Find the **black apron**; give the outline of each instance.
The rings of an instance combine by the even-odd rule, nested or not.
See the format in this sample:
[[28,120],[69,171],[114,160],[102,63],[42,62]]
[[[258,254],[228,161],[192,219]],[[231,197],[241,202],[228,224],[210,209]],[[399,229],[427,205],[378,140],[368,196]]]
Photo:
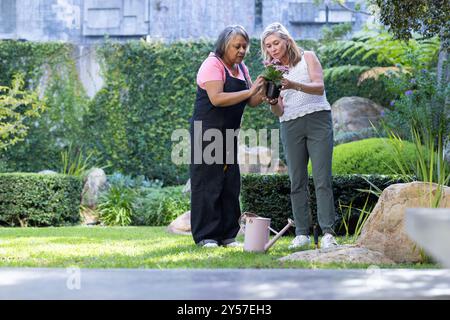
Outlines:
[[[191,194],[191,229],[194,240],[196,244],[204,240],[216,240],[219,244],[233,241],[239,230],[239,218],[241,214],[239,200],[241,180],[239,166],[237,161],[238,141],[237,136],[226,144],[226,128],[235,130],[240,128],[242,116],[247,100],[231,106],[223,107],[217,107],[212,104],[205,90],[198,86],[194,111],[191,121],[191,159],[190,172]],[[220,163],[206,164],[202,155],[200,164],[194,163],[194,148],[203,155],[205,148],[214,141],[203,141],[202,138],[205,131],[213,128],[221,131],[223,139],[223,150]],[[223,92],[238,92],[249,88],[248,82],[232,77],[224,65],[226,77]],[[202,130],[194,136],[194,121],[201,121]],[[226,156],[233,150],[234,157]],[[239,65],[244,75],[243,67]]]

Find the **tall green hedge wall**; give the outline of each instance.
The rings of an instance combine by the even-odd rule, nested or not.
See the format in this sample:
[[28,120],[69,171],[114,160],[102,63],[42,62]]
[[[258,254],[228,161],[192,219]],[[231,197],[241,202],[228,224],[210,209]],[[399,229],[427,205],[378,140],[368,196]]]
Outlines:
[[45,169],[58,169],[60,164],[60,152],[70,144],[79,144],[82,136],[82,117],[88,105],[88,99],[78,77],[76,66],[76,61],[78,53],[72,44],[51,42],[44,43],[3,40],[0,44],[0,86],[10,86],[14,74],[21,73],[24,77],[27,90],[37,90],[47,108],[40,118],[24,121],[30,129],[25,141],[0,151],[0,161],[5,163],[8,171],[36,172]]
[[[39,171],[45,169],[60,170],[60,153],[71,144],[84,149],[84,154],[94,153],[93,161],[96,165],[105,166],[108,173],[117,171],[130,175],[144,175],[151,179],[162,179],[165,185],[180,184],[187,180],[187,166],[176,166],[171,161],[171,135],[173,130],[179,128],[188,129],[188,120],[192,113],[196,89],[195,78],[199,66],[213,48],[213,43],[205,41],[189,42],[179,42],[168,44],[133,41],[126,43],[114,43],[107,41],[98,48],[98,55],[102,61],[102,73],[105,84],[92,100],[87,98],[76,73],[75,64],[79,58],[78,53],[71,44],[0,41],[0,85],[9,85],[14,74],[21,71],[24,75],[29,89],[40,88],[48,108],[46,113],[38,120],[29,123],[31,129],[26,140],[0,153],[0,169],[10,171]],[[368,95],[372,97],[383,96],[367,89],[361,90],[356,85],[358,69],[349,73],[344,70],[325,73],[325,81],[330,102],[345,95]],[[242,129],[278,128],[278,120],[269,112],[267,104],[254,108],[248,108],[244,114]],[[245,60],[253,79],[263,70],[259,40],[252,39],[249,56]],[[299,45],[307,50],[317,50],[318,43],[314,41],[298,41]]]

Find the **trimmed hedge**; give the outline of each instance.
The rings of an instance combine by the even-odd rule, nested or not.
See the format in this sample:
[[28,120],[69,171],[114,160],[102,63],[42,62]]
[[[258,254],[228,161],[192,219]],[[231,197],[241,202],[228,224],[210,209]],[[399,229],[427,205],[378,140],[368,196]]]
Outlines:
[[[293,217],[290,199],[290,183],[288,174],[281,175],[277,174],[270,175],[246,174],[242,176],[241,202],[243,211],[249,211],[264,217],[271,218],[271,226],[276,230],[281,230],[287,223],[287,219]],[[360,190],[368,190],[372,188],[366,180],[383,190],[391,184],[408,182],[404,178],[397,176],[375,175],[334,175],[332,180],[336,217],[336,221],[334,227],[335,231],[341,235],[345,233],[344,227],[341,227],[342,218],[342,214],[339,209],[339,203],[342,205],[352,205],[352,209],[349,229],[349,233],[353,235],[360,212],[356,209],[362,209],[368,196],[369,199],[366,208],[371,210],[379,199],[376,195]],[[317,221],[316,204],[316,200],[312,176],[309,176],[310,203],[311,215],[313,221]],[[290,228],[290,234],[294,234],[294,228]]]
[[[334,147],[332,170],[333,174],[395,174],[395,160],[396,154],[388,139],[382,138],[371,138],[343,144]],[[414,143],[403,141],[403,157],[407,163],[411,163],[415,162],[416,156]]]
[[0,175],[0,224],[8,226],[32,226],[36,227],[47,226],[56,226],[76,224],[80,221],[79,211],[82,188],[82,183],[81,179],[71,176],[57,174],[49,175],[30,173],[6,173]]

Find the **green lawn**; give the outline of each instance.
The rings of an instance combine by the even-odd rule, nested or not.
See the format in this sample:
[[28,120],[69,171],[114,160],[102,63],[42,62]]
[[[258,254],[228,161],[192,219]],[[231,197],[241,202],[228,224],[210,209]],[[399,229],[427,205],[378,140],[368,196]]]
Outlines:
[[[242,248],[219,248],[209,249],[197,247],[193,242],[191,236],[175,235],[167,233],[164,227],[79,227],[41,228],[0,228],[0,267],[72,267],[76,266],[82,268],[340,268],[367,268],[369,265],[336,263],[330,264],[321,264],[306,262],[281,262],[276,259],[294,252],[286,248],[293,237],[283,237],[271,248],[267,254],[243,252]],[[403,264],[394,266],[404,268],[437,268],[436,264],[410,265]],[[345,241],[340,239],[341,244]]]

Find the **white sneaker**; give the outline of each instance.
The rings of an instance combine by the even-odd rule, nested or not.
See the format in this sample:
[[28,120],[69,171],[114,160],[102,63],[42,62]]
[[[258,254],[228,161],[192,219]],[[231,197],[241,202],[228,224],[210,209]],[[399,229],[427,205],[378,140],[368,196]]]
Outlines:
[[310,246],[311,243],[310,238],[309,236],[301,235],[297,236],[296,236],[291,243],[288,248],[291,249],[295,249],[299,248],[306,247]]
[[233,242],[223,245],[225,247],[243,247],[243,244],[237,241],[233,241]]
[[209,243],[205,243],[202,247],[207,248],[214,248],[218,247],[218,244],[213,242],[207,242]]
[[322,238],[320,244],[320,248],[326,249],[331,248],[337,247],[338,245],[334,237],[334,236],[329,233],[325,233],[325,234]]

